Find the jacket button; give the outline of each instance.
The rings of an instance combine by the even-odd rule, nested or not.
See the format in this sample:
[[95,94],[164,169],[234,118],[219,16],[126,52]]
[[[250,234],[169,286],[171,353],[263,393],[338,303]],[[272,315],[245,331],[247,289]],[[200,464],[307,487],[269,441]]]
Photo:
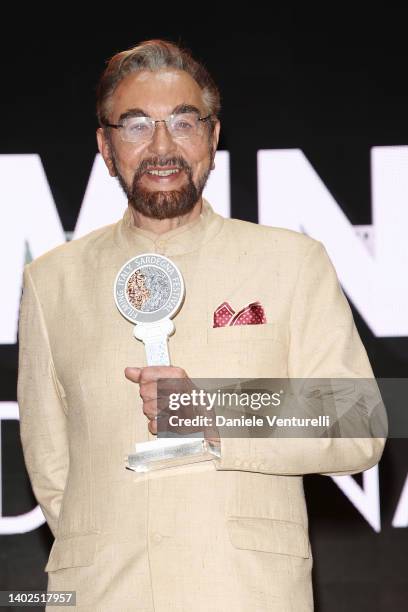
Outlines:
[[161,534],[157,533],[155,533],[154,535],[153,533],[153,538],[154,542],[158,543],[161,542],[162,538]]
[[236,459],[234,463],[235,466],[238,467],[241,465],[241,461],[238,459]]

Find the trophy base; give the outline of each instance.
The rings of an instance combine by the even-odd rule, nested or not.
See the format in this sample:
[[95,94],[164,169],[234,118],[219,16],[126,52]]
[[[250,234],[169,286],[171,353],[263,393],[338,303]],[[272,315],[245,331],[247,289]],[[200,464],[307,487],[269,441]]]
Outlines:
[[155,441],[137,443],[135,446],[136,453],[128,456],[126,468],[138,472],[147,472],[157,470],[204,461],[208,461],[220,456],[219,450],[210,442],[203,438],[179,438],[162,439]]

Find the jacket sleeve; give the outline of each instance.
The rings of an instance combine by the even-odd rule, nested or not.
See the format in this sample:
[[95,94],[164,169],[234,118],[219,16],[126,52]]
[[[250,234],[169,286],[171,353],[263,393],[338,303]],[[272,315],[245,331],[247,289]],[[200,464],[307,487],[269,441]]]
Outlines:
[[30,272],[31,263],[24,267],[23,280],[23,291],[20,305],[19,322],[19,353],[17,395],[20,418],[20,433],[25,463],[35,497],[41,507],[52,533],[56,536],[59,514],[68,471],[69,459],[65,406],[62,397],[62,388],[56,375],[44,318],[40,302]]
[[[350,307],[343,293],[333,266],[323,245],[314,240],[301,265],[292,300],[289,328],[290,340],[288,359],[288,376],[293,379],[350,378],[374,379],[373,373],[366,352],[354,323]],[[216,468],[222,470],[236,469],[281,475],[299,475],[313,473],[334,476],[361,472],[377,464],[381,457],[385,442],[385,437],[371,437],[368,433],[367,437],[348,437],[264,438],[221,438],[221,458],[214,460]],[[357,404],[357,414],[356,431],[364,431],[367,424],[367,413]],[[385,411],[380,421],[386,422]]]

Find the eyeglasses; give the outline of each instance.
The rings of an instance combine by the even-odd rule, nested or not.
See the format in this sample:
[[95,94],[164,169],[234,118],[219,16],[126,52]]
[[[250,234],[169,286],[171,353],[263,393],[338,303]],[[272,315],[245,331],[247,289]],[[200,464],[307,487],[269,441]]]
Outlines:
[[167,119],[159,120],[154,120],[147,116],[134,116],[126,118],[119,124],[111,124],[103,122],[105,126],[120,130],[120,135],[123,141],[134,143],[141,143],[150,141],[153,137],[157,123],[165,123],[169,132],[173,139],[178,140],[193,140],[202,135],[202,129],[203,123],[209,119],[211,115],[201,118],[194,112],[182,113],[171,114]]

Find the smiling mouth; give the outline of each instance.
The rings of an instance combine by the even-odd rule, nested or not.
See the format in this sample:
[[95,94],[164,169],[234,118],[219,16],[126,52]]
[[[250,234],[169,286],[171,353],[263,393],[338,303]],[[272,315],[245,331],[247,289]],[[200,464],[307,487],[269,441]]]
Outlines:
[[169,176],[173,174],[181,173],[181,169],[177,168],[173,169],[160,170],[156,169],[149,170],[145,173],[152,175],[159,176]]

